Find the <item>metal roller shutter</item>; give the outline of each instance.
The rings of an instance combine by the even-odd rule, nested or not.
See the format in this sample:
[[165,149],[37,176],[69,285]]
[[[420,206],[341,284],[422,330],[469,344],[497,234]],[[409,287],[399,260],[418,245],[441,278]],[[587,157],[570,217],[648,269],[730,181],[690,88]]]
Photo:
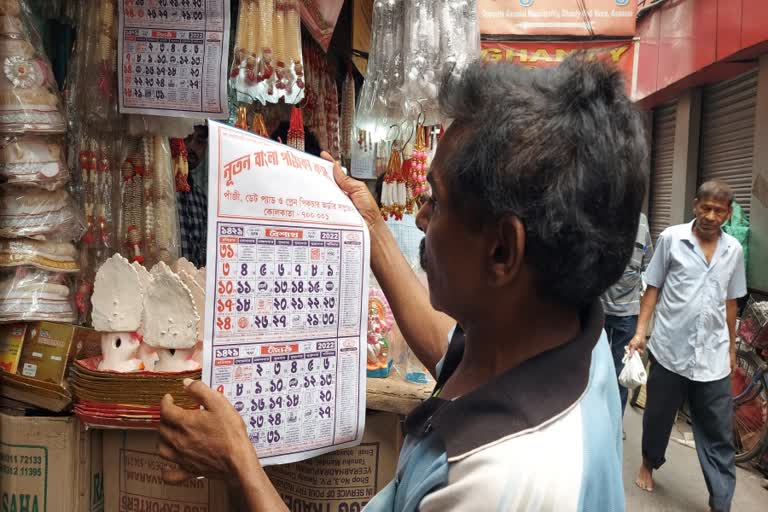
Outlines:
[[730,80],[709,86],[704,88],[702,97],[701,138],[699,164],[699,184],[707,180],[718,179],[730,185],[735,193],[735,198],[748,216],[751,198],[757,87],[757,68]]
[[675,127],[677,104],[675,103],[656,108],[653,113],[653,139],[651,149],[651,168],[649,206],[649,226],[654,243],[662,231],[671,224],[672,185],[673,171],[673,162],[675,135]]

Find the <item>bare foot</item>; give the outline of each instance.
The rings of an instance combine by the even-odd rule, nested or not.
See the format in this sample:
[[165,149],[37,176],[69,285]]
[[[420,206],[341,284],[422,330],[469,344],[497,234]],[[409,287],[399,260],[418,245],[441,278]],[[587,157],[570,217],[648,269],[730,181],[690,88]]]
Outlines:
[[639,488],[649,492],[653,492],[653,479],[652,474],[653,470],[649,468],[643,463],[641,466],[635,483]]

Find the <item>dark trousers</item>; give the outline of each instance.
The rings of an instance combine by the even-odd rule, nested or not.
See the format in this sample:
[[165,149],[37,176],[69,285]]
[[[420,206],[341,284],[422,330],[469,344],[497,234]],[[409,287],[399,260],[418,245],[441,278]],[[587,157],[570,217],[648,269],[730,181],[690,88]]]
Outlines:
[[623,368],[622,360],[625,354],[625,349],[634,335],[636,331],[638,316],[616,316],[606,315],[605,320],[605,329],[612,352],[620,395],[623,414],[626,407],[628,396],[628,389],[618,383],[618,377]]
[[664,368],[650,355],[651,364],[647,384],[647,396],[643,422],[642,453],[646,466],[657,470],[665,461],[665,455],[676,414],[687,398],[690,406],[696,449],[710,496],[710,507],[717,512],[729,512],[735,489],[735,452],[732,440],[732,422],[733,408],[730,376],[711,382],[698,382],[690,380]]

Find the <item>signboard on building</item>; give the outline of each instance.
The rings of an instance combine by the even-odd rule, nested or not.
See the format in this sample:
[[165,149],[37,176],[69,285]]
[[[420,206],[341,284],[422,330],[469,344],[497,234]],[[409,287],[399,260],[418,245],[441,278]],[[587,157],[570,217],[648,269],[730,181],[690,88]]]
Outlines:
[[552,67],[557,65],[574,52],[583,51],[588,59],[601,59],[612,63],[620,69],[624,75],[628,94],[633,93],[635,78],[634,74],[636,47],[637,42],[633,40],[617,41],[516,41],[498,42],[482,41],[481,46],[481,59],[487,62],[506,61],[529,67]]
[[544,35],[567,36],[635,36],[637,7],[637,0],[585,0],[578,2],[571,0],[478,0],[478,12],[481,35]]

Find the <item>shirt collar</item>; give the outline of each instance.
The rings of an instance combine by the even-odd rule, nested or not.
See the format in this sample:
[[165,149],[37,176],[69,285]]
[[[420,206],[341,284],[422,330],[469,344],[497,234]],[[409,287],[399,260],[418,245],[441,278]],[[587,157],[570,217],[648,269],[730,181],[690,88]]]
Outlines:
[[[714,263],[716,256],[720,254],[725,254],[731,247],[731,238],[727,236],[721,225],[720,234],[713,259],[710,263],[711,266]],[[695,221],[695,219],[687,224],[687,228],[683,230],[680,239],[688,242],[693,248],[700,247],[699,241],[696,237],[693,232]]]
[[[424,402],[410,414],[405,423],[406,433],[419,438],[433,431],[443,441],[449,460],[456,460],[469,455],[475,451],[500,440],[545,426],[575,405],[586,390],[589,379],[592,351],[602,333],[604,317],[600,301],[596,300],[581,313],[581,332],[566,344],[541,354],[502,374],[470,393],[451,401],[433,397]],[[436,389],[440,389],[455,370],[464,355],[464,333],[457,327],[445,358]]]
[[695,218],[687,224],[688,228],[684,230],[680,236],[681,240],[686,240],[692,242],[696,240],[693,230],[695,222]]

